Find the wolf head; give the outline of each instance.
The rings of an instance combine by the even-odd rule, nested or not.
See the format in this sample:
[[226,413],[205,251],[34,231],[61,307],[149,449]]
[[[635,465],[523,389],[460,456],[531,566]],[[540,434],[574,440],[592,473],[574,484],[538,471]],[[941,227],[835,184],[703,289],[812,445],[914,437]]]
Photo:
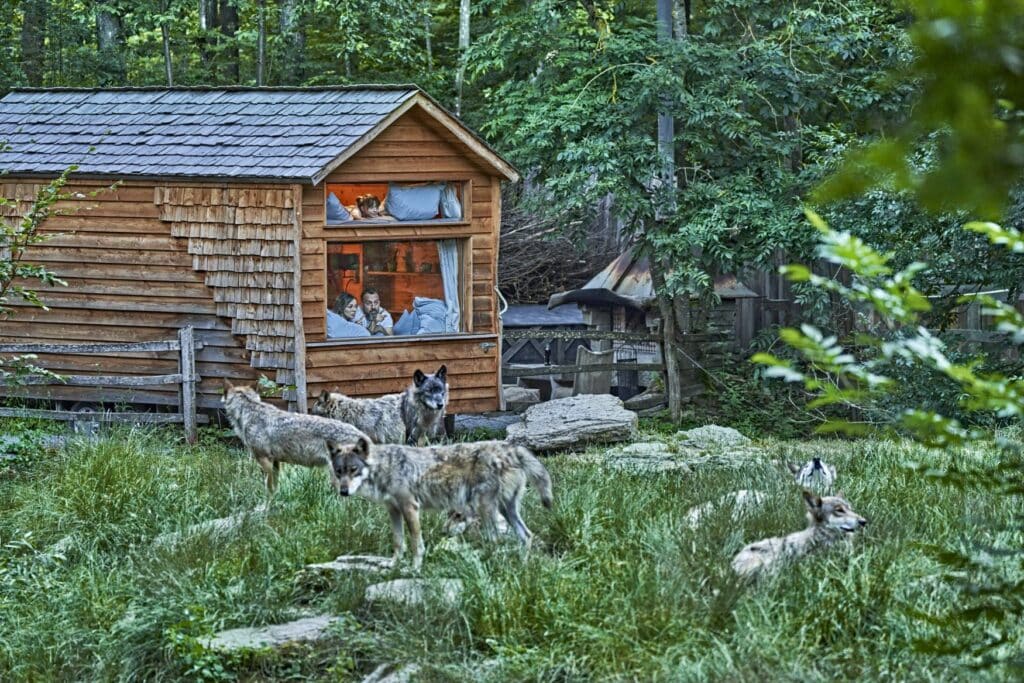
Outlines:
[[447,370],[446,365],[441,365],[438,371],[431,375],[425,375],[421,370],[417,369],[413,376],[414,392],[416,400],[428,408],[435,410],[444,409],[448,402],[449,388],[446,380]]
[[369,443],[365,438],[360,438],[354,443],[327,442],[333,476],[333,485],[341,496],[347,496],[354,495],[359,488],[367,479],[369,471],[367,464],[369,456]]
[[241,407],[243,403],[260,403],[261,399],[255,388],[247,385],[234,385],[229,381],[226,378],[223,383],[224,394],[222,400],[223,405],[229,413],[234,411]]
[[313,405],[311,409],[312,414],[322,416],[331,416],[334,412],[337,401],[332,393],[325,390],[323,390]]
[[803,496],[808,508],[808,518],[814,526],[823,527],[845,533],[853,533],[867,525],[868,520],[854,512],[849,502],[840,494],[836,496],[821,497],[804,489]]
[[820,492],[831,492],[836,480],[836,467],[824,462],[820,457],[815,457],[801,466],[792,463],[788,465],[798,485]]

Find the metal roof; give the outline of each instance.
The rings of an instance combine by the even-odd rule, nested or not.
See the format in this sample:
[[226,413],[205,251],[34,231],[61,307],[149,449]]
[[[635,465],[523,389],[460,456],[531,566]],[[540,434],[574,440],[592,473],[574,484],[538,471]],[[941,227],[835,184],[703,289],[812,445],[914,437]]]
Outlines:
[[[550,297],[548,307],[552,308],[570,303],[603,306],[625,306],[643,310],[656,301],[650,270],[650,263],[647,256],[638,256],[635,247],[630,247],[579,289],[554,294]],[[722,299],[750,298],[759,296],[747,287],[734,275],[720,275],[714,278],[714,292]]]
[[190,178],[319,182],[341,157],[345,158],[380,132],[395,115],[403,113],[417,101],[450,128],[459,127],[470,143],[476,141],[482,148],[473,150],[505,162],[444,109],[412,85],[315,88],[202,88],[18,89],[0,99],[0,141],[8,148],[0,150],[0,169],[11,175],[55,175],[76,164],[80,175]]

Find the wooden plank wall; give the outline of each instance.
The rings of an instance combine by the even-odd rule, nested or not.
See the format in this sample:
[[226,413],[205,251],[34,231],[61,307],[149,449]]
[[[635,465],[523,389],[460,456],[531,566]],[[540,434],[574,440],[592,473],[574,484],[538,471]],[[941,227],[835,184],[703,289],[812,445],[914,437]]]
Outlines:
[[[193,270],[193,259],[185,249],[187,240],[171,236],[171,224],[160,220],[152,183],[130,182],[94,197],[61,203],[57,207],[74,213],[50,217],[43,230],[55,237],[27,253],[28,262],[43,264],[68,283],[68,287],[32,287],[40,292],[50,311],[19,305],[14,317],[0,322],[0,340],[14,343],[127,342],[153,341],[174,338],[180,328],[191,325],[205,346],[197,355],[197,370],[204,380],[197,387],[199,407],[218,407],[221,378],[252,382],[256,376],[242,340],[231,334],[230,321],[218,316],[212,292],[203,282],[203,274]],[[176,353],[150,352],[117,358],[81,355],[40,356],[40,364],[65,374],[164,374],[176,372]],[[176,388],[171,385],[143,390],[102,390],[110,402],[133,402],[170,405],[177,403]],[[31,387],[31,396],[73,400],[95,400],[95,390],[88,387]],[[67,190],[87,194],[104,187],[104,183],[79,181]],[[11,197],[19,180],[5,180],[0,191]]]
[[[324,184],[304,187],[302,211],[303,221],[303,316],[307,342],[325,341],[326,291],[326,241],[361,241],[373,239],[472,238],[472,332],[494,335],[490,342],[497,342],[497,302],[493,291],[497,269],[497,244],[500,215],[500,185],[492,169],[479,165],[465,146],[414,108],[326,178],[326,183],[360,182],[469,180],[472,196],[470,225],[408,226],[397,224],[325,227]],[[323,389],[337,388],[357,396],[372,396],[400,390],[407,386],[416,367],[430,372],[442,362],[447,362],[453,395],[453,412],[476,412],[497,409],[500,360],[495,348],[481,348],[488,340],[451,340],[445,341],[386,341],[368,348],[340,342],[331,351],[323,347],[309,348],[307,360],[309,396],[314,397]]]

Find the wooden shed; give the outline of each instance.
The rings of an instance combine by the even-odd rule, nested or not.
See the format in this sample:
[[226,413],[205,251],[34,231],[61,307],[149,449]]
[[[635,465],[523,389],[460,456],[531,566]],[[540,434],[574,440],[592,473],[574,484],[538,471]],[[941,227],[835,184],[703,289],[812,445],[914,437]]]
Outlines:
[[[2,210],[10,221],[26,211],[39,187],[74,163],[78,167],[67,190],[80,195],[60,204],[65,214],[51,217],[44,228],[53,238],[28,252],[26,261],[44,264],[67,283],[67,287],[36,287],[50,311],[19,305],[15,316],[0,322],[0,342],[142,342],[173,338],[179,329],[191,325],[202,345],[196,356],[199,407],[216,408],[222,378],[249,382],[264,374],[310,400],[325,388],[365,397],[402,390],[417,367],[429,372],[447,363],[454,413],[496,410],[500,401],[500,323],[495,292],[501,208],[500,183],[519,179],[515,169],[443,107],[412,85],[318,88],[16,89],[0,101],[0,172],[0,194],[16,202]],[[372,287],[396,323],[394,336],[328,336],[328,309],[343,291],[357,297]],[[40,364],[60,373],[141,374],[175,370],[172,355],[155,352],[120,357],[56,354],[40,355]],[[71,401],[171,405],[177,400],[173,388],[93,388],[77,386],[34,386],[18,390],[23,396]],[[358,198],[370,195],[379,199],[391,215],[362,217],[353,209]],[[442,322],[430,325],[422,307],[441,311]]]

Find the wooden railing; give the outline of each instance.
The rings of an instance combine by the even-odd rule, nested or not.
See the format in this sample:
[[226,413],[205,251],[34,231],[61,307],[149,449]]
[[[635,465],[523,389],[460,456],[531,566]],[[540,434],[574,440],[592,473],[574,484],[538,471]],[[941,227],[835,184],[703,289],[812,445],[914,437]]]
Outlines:
[[[123,376],[119,375],[67,375],[54,377],[31,375],[19,380],[26,385],[50,385],[54,384],[95,387],[134,387],[178,384],[178,413],[118,412],[100,412],[85,414],[73,411],[0,407],[0,416],[76,421],[135,423],[182,423],[189,443],[194,443],[197,437],[197,423],[208,423],[208,416],[196,413],[196,385],[201,379],[195,370],[195,351],[203,348],[203,342],[195,340],[192,326],[179,330],[177,339],[149,342],[114,344],[24,344],[0,343],[0,352],[19,354],[96,354],[178,351],[178,372],[172,374]],[[96,402],[104,402],[102,391],[97,391]]]
[[[582,329],[524,329],[503,330],[502,337],[505,342],[528,340],[550,340],[569,341],[580,340],[660,343],[660,337],[654,334],[639,332],[623,332]],[[502,378],[535,377],[549,375],[574,374],[609,371],[663,371],[665,366],[661,363],[649,363],[625,362],[586,364],[509,364],[507,360],[503,363]],[[722,335],[693,335],[703,337],[714,336],[716,341]]]

